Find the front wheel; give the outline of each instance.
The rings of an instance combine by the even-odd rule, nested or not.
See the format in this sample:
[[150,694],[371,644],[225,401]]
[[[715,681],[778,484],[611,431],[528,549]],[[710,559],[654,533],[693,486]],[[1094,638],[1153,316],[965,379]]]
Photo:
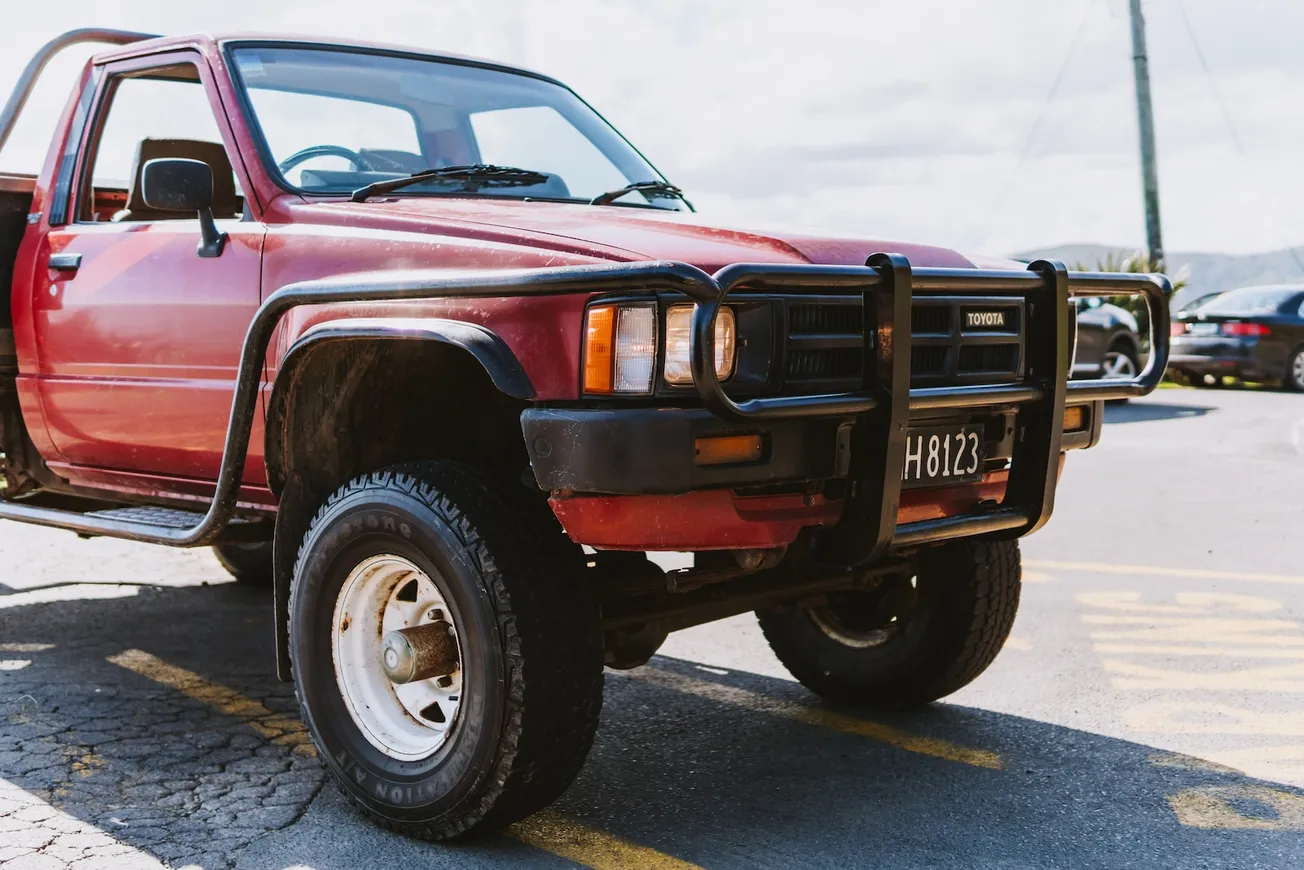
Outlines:
[[1017,541],[965,542],[922,551],[916,575],[887,578],[874,589],[830,594],[821,599],[757,612],[760,625],[775,654],[795,678],[818,694],[840,702],[872,708],[895,709],[924,705],[954,692],[975,679],[992,663],[1008,636],[1017,611],[1021,585],[1021,567]]
[[355,479],[331,496],[311,524],[296,562],[290,610],[290,643],[300,707],[322,757],[346,794],[377,822],[407,835],[436,840],[461,835],[476,827],[506,824],[543,808],[561,794],[581,769],[596,730],[602,698],[602,642],[597,604],[586,585],[581,551],[568,541],[546,507],[468,467],[446,461],[405,465]]

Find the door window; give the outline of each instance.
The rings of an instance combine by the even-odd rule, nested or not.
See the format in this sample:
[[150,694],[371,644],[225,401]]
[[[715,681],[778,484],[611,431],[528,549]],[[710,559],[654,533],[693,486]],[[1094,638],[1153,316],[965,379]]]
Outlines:
[[101,121],[93,150],[89,187],[79,214],[82,221],[195,219],[193,213],[156,211],[148,208],[141,197],[138,163],[161,157],[195,158],[208,164],[214,173],[214,213],[216,217],[237,217],[243,209],[241,193],[197,68],[192,64],[181,64],[121,76],[110,84],[110,97],[101,111]]

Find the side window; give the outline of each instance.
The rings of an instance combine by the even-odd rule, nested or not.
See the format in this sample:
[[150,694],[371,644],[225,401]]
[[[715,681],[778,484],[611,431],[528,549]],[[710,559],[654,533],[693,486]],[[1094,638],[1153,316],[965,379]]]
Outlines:
[[208,163],[214,174],[214,217],[235,218],[243,212],[243,202],[232,167],[196,67],[189,63],[122,76],[112,83],[107,103],[101,110],[97,136],[92,145],[90,184],[83,196],[78,218],[83,221],[194,220],[194,214],[151,210],[142,198],[139,173],[145,162],[158,158],[189,158]]

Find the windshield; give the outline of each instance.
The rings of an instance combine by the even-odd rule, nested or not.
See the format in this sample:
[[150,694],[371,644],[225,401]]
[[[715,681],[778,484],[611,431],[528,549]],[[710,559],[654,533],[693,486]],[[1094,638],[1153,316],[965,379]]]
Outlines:
[[1277,288],[1248,287],[1228,291],[1199,308],[1200,314],[1259,314],[1276,312],[1285,301],[1302,292],[1300,288]]
[[[489,196],[587,202],[632,183],[665,180],[610,125],[566,87],[533,76],[460,63],[359,51],[261,46],[236,48],[231,54],[270,160],[287,185],[310,194],[348,194],[367,185],[444,167],[488,164],[525,170],[546,176],[532,184],[472,185],[434,178],[396,190],[391,196],[428,195]],[[618,204],[681,210],[681,200],[657,193],[634,191],[619,198]]]

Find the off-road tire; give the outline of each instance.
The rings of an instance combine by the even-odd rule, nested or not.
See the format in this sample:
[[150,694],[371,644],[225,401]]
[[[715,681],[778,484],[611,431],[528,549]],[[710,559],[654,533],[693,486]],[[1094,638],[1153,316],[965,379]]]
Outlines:
[[[516,821],[552,803],[570,784],[584,763],[598,725],[603,690],[602,643],[598,606],[584,575],[583,552],[567,539],[549,510],[515,482],[498,482],[470,467],[449,461],[403,464],[354,479],[331,496],[312,521],[296,560],[290,604],[290,646],[301,710],[322,759],[352,802],[378,824],[417,839],[442,840]],[[335,602],[347,574],[359,559],[384,551],[396,552],[442,577],[468,662],[462,682],[464,701],[447,739],[430,757],[414,762],[396,761],[368,742],[346,709],[335,674],[331,643]]]
[[224,569],[240,583],[253,586],[268,586],[272,584],[273,570],[272,541],[247,543],[223,543],[214,545],[212,549],[215,556]]
[[890,640],[878,646],[855,647],[836,639],[818,625],[809,607],[795,606],[757,611],[761,628],[775,654],[795,678],[816,693],[838,702],[867,708],[898,709],[924,705],[952,693],[974,680],[992,663],[1006,641],[1017,611],[1021,586],[1021,565],[1017,541],[960,542],[923,551],[919,558],[916,605]]

